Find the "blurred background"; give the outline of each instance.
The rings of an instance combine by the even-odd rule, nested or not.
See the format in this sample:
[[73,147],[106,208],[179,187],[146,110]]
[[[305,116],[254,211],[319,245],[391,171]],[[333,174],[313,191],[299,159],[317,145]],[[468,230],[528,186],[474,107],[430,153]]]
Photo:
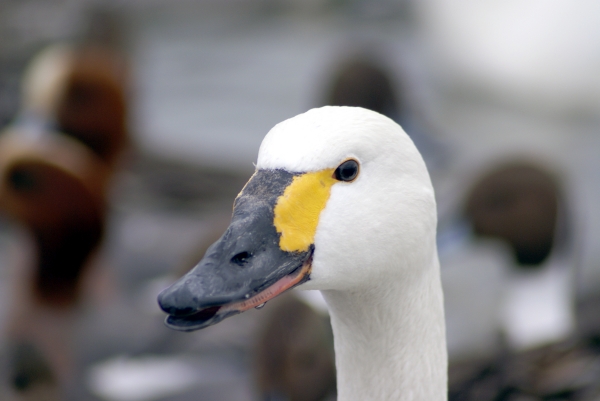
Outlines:
[[381,112],[401,124],[425,157],[436,191],[439,217],[438,242],[446,304],[451,400],[600,400],[600,65],[600,4],[593,1],[450,2],[429,0],[0,0],[0,331],[0,400],[295,400],[335,400],[332,340],[326,308],[318,294],[300,291],[197,333],[176,333],[165,328],[155,295],[196,264],[227,226],[233,199],[253,172],[260,141],[273,125],[308,109],[328,104],[362,106]]

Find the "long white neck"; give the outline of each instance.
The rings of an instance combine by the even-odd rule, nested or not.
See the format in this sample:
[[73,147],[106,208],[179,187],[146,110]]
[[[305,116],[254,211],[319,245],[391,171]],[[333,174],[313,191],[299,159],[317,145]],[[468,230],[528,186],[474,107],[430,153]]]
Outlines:
[[400,282],[390,280],[374,284],[369,287],[354,291],[327,290],[322,292],[330,309],[335,345],[338,391],[338,401],[386,401],[390,400],[442,401],[447,399],[447,357],[442,293],[437,256],[430,267],[420,270],[419,274]]

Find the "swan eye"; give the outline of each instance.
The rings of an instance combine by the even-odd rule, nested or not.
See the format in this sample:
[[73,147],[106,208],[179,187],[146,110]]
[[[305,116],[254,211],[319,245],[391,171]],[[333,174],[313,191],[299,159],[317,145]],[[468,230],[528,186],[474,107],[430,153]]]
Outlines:
[[342,181],[348,182],[353,181],[357,177],[359,170],[359,166],[357,161],[351,159],[344,162],[338,166],[334,173],[335,179]]

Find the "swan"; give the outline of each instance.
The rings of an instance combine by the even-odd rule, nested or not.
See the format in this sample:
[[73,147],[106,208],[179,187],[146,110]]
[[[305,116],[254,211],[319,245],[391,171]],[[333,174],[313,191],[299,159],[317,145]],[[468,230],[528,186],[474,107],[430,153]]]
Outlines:
[[278,123],[265,137],[260,147],[255,172],[235,200],[231,224],[220,239],[209,248],[200,263],[177,282],[159,294],[158,303],[168,315],[165,322],[168,327],[183,331],[200,329],[264,303],[292,287],[321,290],[330,310],[334,341],[339,401],[390,400],[438,401],[447,399],[447,359],[442,291],[436,245],[436,207],[433,188],[422,157],[402,128],[387,117],[362,108],[325,106]]

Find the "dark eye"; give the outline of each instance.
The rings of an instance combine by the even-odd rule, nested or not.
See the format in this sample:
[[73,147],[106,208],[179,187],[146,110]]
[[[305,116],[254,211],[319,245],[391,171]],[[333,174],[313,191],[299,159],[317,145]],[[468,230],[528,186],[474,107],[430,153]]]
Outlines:
[[348,182],[353,180],[357,177],[359,170],[359,166],[357,161],[353,160],[347,160],[338,166],[334,173],[335,179],[342,181]]

